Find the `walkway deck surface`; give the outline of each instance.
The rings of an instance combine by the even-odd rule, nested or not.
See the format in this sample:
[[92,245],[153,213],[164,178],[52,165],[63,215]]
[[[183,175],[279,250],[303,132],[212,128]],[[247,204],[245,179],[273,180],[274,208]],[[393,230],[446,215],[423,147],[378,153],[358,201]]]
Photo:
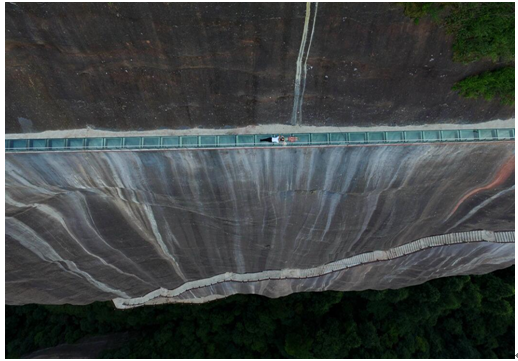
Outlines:
[[515,140],[515,131],[512,127],[501,129],[475,129],[441,130],[392,131],[376,132],[345,132],[323,133],[298,133],[282,134],[286,137],[296,137],[297,141],[275,144],[259,141],[264,138],[274,136],[273,134],[216,135],[155,136],[64,138],[32,139],[6,139],[5,144],[5,152],[18,152],[108,150],[129,150],[191,148],[237,148],[293,146],[319,146],[342,145],[383,144],[418,143],[455,142],[506,141]]

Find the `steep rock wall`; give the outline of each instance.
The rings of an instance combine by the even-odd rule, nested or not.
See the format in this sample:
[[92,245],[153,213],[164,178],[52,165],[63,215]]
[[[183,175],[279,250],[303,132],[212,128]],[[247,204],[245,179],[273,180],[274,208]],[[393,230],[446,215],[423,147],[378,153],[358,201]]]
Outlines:
[[[159,289],[141,297],[129,299],[118,298],[114,300],[115,306],[121,309],[166,303],[200,303],[207,302],[235,294],[259,294],[269,297],[276,298],[299,292],[322,291],[334,290],[341,291],[359,291],[369,289],[380,290],[390,288],[400,288],[403,283],[406,287],[419,284],[434,278],[460,275],[483,274],[514,264],[514,231],[511,243],[497,244],[485,242],[444,246],[425,249],[396,259],[362,263],[343,270],[339,270],[321,275],[317,277],[295,277],[288,275],[278,278],[267,276],[275,271],[264,272],[258,276],[261,280],[251,281],[228,280],[220,281],[214,280],[218,276],[207,282],[192,282],[207,284],[194,287],[181,287],[174,290]],[[238,278],[243,278],[252,274],[247,274]]]
[[[83,152],[6,154],[6,299],[9,304],[39,303],[63,303],[84,304],[99,300],[140,297],[159,288],[174,289],[185,283],[229,272],[241,274],[272,270],[311,268],[362,253],[393,248],[427,236],[476,230],[505,231],[514,230],[514,142],[454,143],[447,144],[256,149]],[[509,265],[514,259],[513,244],[449,245],[387,262],[378,271],[384,279],[357,281],[352,288],[338,281],[330,289],[396,288],[455,273],[485,272]],[[233,286],[226,284],[210,290],[217,297],[239,292],[242,287],[273,297],[287,292],[264,291],[260,286]],[[301,286],[301,290],[323,290],[330,286],[326,277]],[[352,277],[350,271],[343,270],[344,277]],[[417,277],[409,281],[415,269]]]
[[489,62],[479,62],[467,66],[451,61],[451,38],[435,23],[423,19],[418,26],[405,16],[401,7],[386,3],[325,3],[317,4],[245,3],[154,4],[84,3],[7,3],[6,10],[6,132],[15,133],[91,127],[116,130],[198,127],[218,128],[265,124],[339,125],[395,125],[455,122],[473,122],[514,117],[514,107],[500,105],[497,100],[489,103],[461,98],[450,89],[453,84],[466,76],[500,66]]

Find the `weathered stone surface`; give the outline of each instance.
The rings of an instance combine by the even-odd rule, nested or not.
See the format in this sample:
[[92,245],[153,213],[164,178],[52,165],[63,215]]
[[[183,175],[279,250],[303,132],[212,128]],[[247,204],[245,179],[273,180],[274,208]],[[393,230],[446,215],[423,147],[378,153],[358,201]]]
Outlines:
[[[308,125],[395,125],[455,122],[472,122],[513,117],[514,107],[500,105],[497,100],[489,103],[461,98],[449,89],[455,82],[467,76],[500,66],[486,61],[464,66],[451,60],[451,39],[441,27],[424,19],[417,25],[403,14],[402,7],[385,3],[323,3],[311,6],[308,14],[304,3],[200,3],[196,4],[120,3],[7,3],[6,10],[6,132],[13,133],[92,127],[115,130],[129,130],[190,127],[224,128],[260,124],[291,124],[294,103],[301,102],[302,115],[295,122]],[[298,63],[307,14],[309,18],[302,57]],[[295,83],[305,90],[303,97],[296,97]]]
[[[159,288],[174,289],[187,282],[230,272],[242,274],[270,270],[310,268],[362,253],[389,249],[428,236],[482,229],[494,231],[514,230],[514,142],[509,142],[309,148],[91,152],[23,154],[6,154],[6,300],[9,304],[40,303],[63,303],[84,304],[99,300],[140,297]],[[248,284],[229,283],[196,291],[195,297],[222,296],[238,292],[264,294],[274,298],[297,290],[306,291],[401,287],[452,274],[481,273],[505,267],[514,262],[514,245],[485,242],[435,248],[374,265],[365,265],[311,280]]]
[[208,286],[191,289],[174,297],[155,297],[151,294],[137,299],[130,300],[116,299],[115,304],[120,308],[127,308],[168,303],[198,303],[207,302],[235,294],[259,294],[269,297],[276,298],[299,292],[338,290],[339,291],[359,291],[369,289],[380,290],[390,288],[400,288],[404,283],[405,287],[420,284],[434,278],[439,277],[488,273],[514,264],[515,244],[493,244],[485,242],[473,244],[462,244],[428,249],[394,260],[364,264],[349,269],[312,278],[290,278],[279,280],[269,280],[250,282],[239,282],[233,281],[218,283]]

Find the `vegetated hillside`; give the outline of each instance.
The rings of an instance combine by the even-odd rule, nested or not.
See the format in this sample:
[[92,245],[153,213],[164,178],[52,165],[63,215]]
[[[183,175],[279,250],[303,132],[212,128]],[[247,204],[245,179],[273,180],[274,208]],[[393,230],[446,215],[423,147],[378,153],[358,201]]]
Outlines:
[[[202,305],[171,305],[141,308],[125,311],[115,310],[110,303],[97,303],[87,306],[42,306],[34,305],[6,307],[6,343],[7,357],[19,357],[36,349],[74,342],[87,335],[111,334],[127,331],[135,336],[122,347],[104,353],[104,357],[121,358],[167,357],[172,358],[277,358],[289,357],[306,358],[510,358],[514,355],[514,267],[481,276],[463,276],[438,279],[419,286],[385,291],[301,293],[278,299],[270,299],[253,295],[246,296],[240,295]],[[47,350],[44,355],[60,355],[65,347]]]
[[[452,61],[452,38],[443,27],[428,18],[422,18],[418,25],[398,5],[382,3],[323,3],[315,5],[278,3],[199,4],[41,3],[7,3],[6,10],[6,132],[11,133],[91,127],[118,130],[193,127],[201,126],[218,128],[272,123],[325,125],[424,124],[440,122],[472,122],[513,117],[514,109],[495,100],[488,103],[461,97],[450,89],[459,79],[501,66],[488,60],[466,65]],[[301,104],[301,113],[293,117],[294,104]],[[306,35],[301,53],[302,34]]]

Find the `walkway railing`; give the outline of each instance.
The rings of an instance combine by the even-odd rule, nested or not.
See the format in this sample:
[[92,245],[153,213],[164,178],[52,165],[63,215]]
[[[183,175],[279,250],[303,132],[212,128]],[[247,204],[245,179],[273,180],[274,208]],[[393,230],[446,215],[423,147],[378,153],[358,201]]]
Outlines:
[[[5,152],[43,151],[69,151],[92,150],[147,149],[194,148],[261,147],[283,146],[285,144],[274,144],[260,141],[261,139],[273,136],[272,134],[261,134],[257,135],[231,135],[171,136],[119,137],[65,138],[41,139],[9,139],[5,141]],[[292,136],[298,139],[294,142],[286,142],[285,146],[313,145],[311,146],[326,145],[388,144],[399,143],[463,142],[515,140],[515,129],[507,129],[440,130],[408,131],[366,132],[325,133],[282,134],[286,137]]]

